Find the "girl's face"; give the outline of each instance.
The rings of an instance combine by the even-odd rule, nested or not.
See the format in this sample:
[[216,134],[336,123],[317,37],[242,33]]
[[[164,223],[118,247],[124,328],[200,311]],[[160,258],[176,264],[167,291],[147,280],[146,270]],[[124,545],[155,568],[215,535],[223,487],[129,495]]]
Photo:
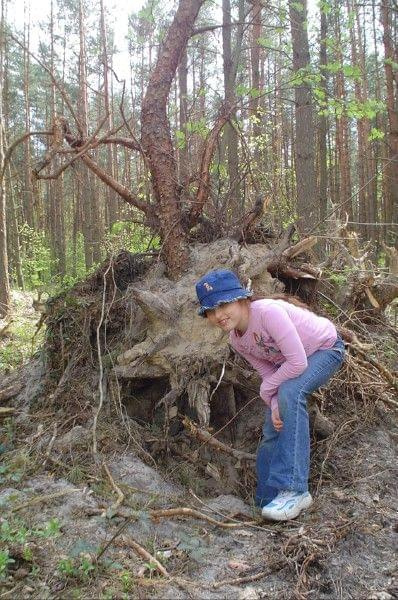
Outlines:
[[238,300],[233,302],[222,304],[211,310],[206,310],[206,316],[210,323],[226,332],[230,332],[235,329],[242,333],[246,331],[248,326],[250,306],[248,300]]

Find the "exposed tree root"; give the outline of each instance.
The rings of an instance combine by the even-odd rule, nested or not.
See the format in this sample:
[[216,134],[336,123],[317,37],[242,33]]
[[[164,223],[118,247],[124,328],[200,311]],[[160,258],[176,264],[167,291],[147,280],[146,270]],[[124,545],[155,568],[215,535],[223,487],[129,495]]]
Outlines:
[[154,510],[150,511],[150,514],[153,519],[179,517],[189,517],[204,520],[213,525],[227,529],[240,528],[243,526],[250,526],[258,523],[257,521],[237,522],[223,522],[212,518],[194,509],[186,507],[179,507],[177,508],[158,510]]
[[286,565],[286,561],[278,560],[270,564],[267,569],[253,575],[249,575],[241,577],[230,579],[225,579],[220,581],[213,584],[213,588],[216,589],[226,586],[233,586],[260,580],[268,576],[272,573],[280,569]]
[[131,547],[136,553],[136,554],[155,567],[158,572],[162,575],[167,578],[172,578],[168,572],[162,564],[152,555],[144,548],[139,544],[129,535],[128,536],[124,535],[120,540],[123,544],[125,546]]
[[183,423],[189,435],[212,446],[217,450],[233,456],[239,460],[243,459],[247,460],[256,461],[256,455],[235,449],[220,441],[211,434],[193,423],[188,417],[183,417]]
[[110,514],[114,514],[118,507],[122,505],[125,498],[125,496],[121,490],[115,482],[105,461],[102,466],[110,482],[113,489],[117,495],[117,499],[111,506],[108,510],[103,512],[102,516],[106,516],[110,510]]

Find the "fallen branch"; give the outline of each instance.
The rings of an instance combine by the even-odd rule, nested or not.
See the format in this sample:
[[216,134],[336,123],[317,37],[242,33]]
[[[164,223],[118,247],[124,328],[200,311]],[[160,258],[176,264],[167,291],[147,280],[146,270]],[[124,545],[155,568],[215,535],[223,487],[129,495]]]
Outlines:
[[103,465],[103,469],[104,469],[113,489],[117,495],[117,500],[112,504],[110,508],[103,512],[102,516],[106,516],[109,509],[112,513],[117,510],[119,506],[121,506],[125,498],[125,496],[119,487],[118,487],[113,478],[106,463],[104,461]]
[[14,513],[18,511],[36,504],[53,500],[64,496],[70,494],[75,493],[81,491],[77,488],[75,489],[69,489],[60,491],[53,494],[49,494],[36,497],[22,504],[12,508],[10,512]]
[[132,548],[136,553],[139,556],[145,560],[149,563],[154,565],[159,572],[164,576],[168,578],[172,578],[168,572],[160,562],[144,548],[139,544],[131,537],[123,536],[122,540],[124,544]]
[[12,385],[1,390],[0,391],[0,402],[9,400],[19,394],[23,387],[23,384],[19,383]]
[[214,519],[194,509],[187,507],[178,507],[178,508],[154,510],[150,511],[150,515],[153,519],[164,518],[168,518],[177,516],[186,517],[190,517],[204,520],[211,524],[224,528],[240,528],[244,525],[246,526],[256,524],[258,521],[238,522],[225,522]]
[[[376,368],[392,387],[398,391],[398,382],[396,377],[383,365],[375,359],[370,356],[356,345],[349,343],[347,345],[359,354],[360,354],[362,358]],[[398,402],[392,401],[393,406],[398,406]]]
[[11,407],[0,407],[0,418],[2,417],[6,417],[11,415],[15,412],[15,408]]
[[239,460],[243,459],[256,461],[256,455],[242,451],[237,450],[215,438],[213,435],[194,424],[186,415],[183,420],[183,424],[189,435],[212,446],[219,451],[232,455]]
[[48,445],[45,455],[45,458],[43,462],[43,467],[45,467],[47,463],[47,462],[50,458],[50,455],[56,439],[57,435],[57,423],[54,423],[53,430],[53,434]]
[[260,572],[256,574],[252,575],[230,579],[222,580],[213,584],[213,588],[217,589],[218,588],[224,586],[240,585],[241,584],[259,580],[270,575],[274,570],[279,569],[285,564],[284,561],[278,560],[274,564],[270,565],[268,569]]

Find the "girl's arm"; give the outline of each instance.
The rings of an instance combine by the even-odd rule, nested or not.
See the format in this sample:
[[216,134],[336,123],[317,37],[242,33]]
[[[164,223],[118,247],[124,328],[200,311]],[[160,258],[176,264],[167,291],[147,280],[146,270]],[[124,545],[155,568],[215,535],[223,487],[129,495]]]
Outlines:
[[285,310],[280,306],[276,304],[272,304],[266,307],[263,317],[263,327],[273,339],[285,359],[281,366],[269,376],[264,378],[260,390],[260,395],[268,404],[276,406],[276,399],[279,386],[286,380],[297,377],[306,369],[308,364],[305,350],[294,324]]

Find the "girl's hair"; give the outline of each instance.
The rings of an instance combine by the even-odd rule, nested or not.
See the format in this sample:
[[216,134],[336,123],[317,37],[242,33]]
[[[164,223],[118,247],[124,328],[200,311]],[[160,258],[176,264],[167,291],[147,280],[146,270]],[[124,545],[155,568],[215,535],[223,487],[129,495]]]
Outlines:
[[254,295],[248,298],[251,302],[258,300],[268,299],[275,300],[283,300],[287,302],[300,308],[308,310],[312,310],[307,304],[295,297],[287,294],[278,294],[280,295],[261,296]]

